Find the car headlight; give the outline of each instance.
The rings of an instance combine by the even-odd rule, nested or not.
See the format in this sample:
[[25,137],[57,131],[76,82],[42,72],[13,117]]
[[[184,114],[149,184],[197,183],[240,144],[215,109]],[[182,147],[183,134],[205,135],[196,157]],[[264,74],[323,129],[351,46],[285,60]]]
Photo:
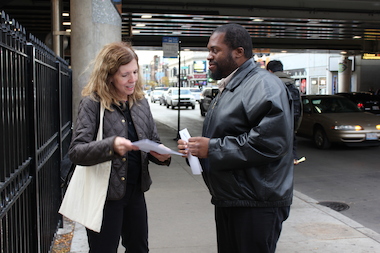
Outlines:
[[354,131],[359,131],[364,129],[359,125],[337,125],[339,126],[334,126],[333,129],[336,130]]

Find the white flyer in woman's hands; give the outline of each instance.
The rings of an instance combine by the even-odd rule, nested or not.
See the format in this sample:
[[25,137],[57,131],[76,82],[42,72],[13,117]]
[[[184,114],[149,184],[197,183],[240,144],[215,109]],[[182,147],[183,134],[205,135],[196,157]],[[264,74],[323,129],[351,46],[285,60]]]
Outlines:
[[[194,175],[198,175],[201,174],[202,170],[202,168],[198,158],[196,157],[195,157],[189,153],[188,154],[188,159],[192,172]],[[180,131],[179,132],[181,139],[187,142],[189,141],[187,140],[191,137],[186,127],[185,129],[184,129]]]
[[157,143],[152,141],[148,139],[144,139],[131,143],[134,145],[138,147],[142,151],[149,153],[150,151],[154,151],[160,154],[173,154],[182,156],[184,154],[182,154],[171,149],[167,147],[162,144]]

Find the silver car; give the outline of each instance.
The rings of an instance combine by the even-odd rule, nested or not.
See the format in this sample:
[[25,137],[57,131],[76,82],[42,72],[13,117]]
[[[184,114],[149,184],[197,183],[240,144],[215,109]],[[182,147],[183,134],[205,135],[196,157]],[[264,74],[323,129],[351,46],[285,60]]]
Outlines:
[[150,95],[151,99],[151,102],[154,103],[157,101],[161,100],[159,99],[161,95],[164,91],[162,90],[153,90]]
[[373,114],[361,111],[353,102],[344,97],[335,95],[307,95],[302,97],[303,107],[303,115],[300,127],[297,132],[298,135],[311,138],[318,149],[326,149],[330,147],[332,143],[343,143],[349,146],[359,145],[376,146],[380,146],[380,117]]
[[193,88],[189,88],[196,101],[199,102],[200,100],[201,90],[199,88],[195,87]]
[[[180,96],[178,94],[178,88],[170,88],[168,91],[166,98],[166,106],[168,109],[171,105],[172,110],[176,107],[185,106],[186,108],[190,107],[195,110],[195,99],[193,95],[191,93],[189,89],[183,88],[180,89]],[[180,97],[180,101],[179,100]]]

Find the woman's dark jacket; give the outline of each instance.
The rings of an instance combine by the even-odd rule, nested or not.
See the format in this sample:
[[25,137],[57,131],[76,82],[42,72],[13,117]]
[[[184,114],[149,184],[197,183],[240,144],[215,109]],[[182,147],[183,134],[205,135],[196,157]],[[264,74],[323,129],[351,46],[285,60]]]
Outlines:
[[[88,166],[112,160],[112,166],[108,190],[107,199],[112,200],[120,199],[124,196],[127,182],[128,159],[128,155],[121,156],[114,152],[113,147],[114,139],[118,136],[128,138],[128,125],[123,112],[118,106],[112,105],[113,111],[105,110],[103,128],[103,139],[100,141],[95,141],[99,123],[100,107],[100,103],[88,97],[84,97],[81,101],[79,107],[78,114],[71,144],[69,150],[69,158],[75,164]],[[160,142],[155,123],[152,116],[149,105],[145,98],[136,102],[130,109],[131,115],[139,140],[144,139],[149,139],[158,143]],[[151,155],[141,151],[141,190],[144,192],[148,190],[152,182],[148,170],[148,159],[157,164],[164,165],[169,165],[171,160],[161,162]]]
[[212,196],[212,203],[218,206],[227,207],[236,206],[245,207],[275,207],[288,206],[292,203],[293,181],[293,158],[292,154],[293,124],[292,108],[290,95],[280,79],[257,66],[252,60],[247,60],[236,72],[221,94],[216,97],[210,106],[205,119],[203,129],[203,136],[210,138],[208,155],[208,159],[201,159],[203,170],[203,176]]

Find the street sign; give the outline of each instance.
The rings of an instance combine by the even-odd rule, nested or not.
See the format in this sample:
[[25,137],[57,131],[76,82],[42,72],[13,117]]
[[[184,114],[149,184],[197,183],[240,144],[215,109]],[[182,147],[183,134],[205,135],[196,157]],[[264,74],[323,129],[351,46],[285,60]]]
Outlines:
[[179,41],[178,37],[163,37],[162,39],[163,57],[166,58],[178,58],[179,45]]

